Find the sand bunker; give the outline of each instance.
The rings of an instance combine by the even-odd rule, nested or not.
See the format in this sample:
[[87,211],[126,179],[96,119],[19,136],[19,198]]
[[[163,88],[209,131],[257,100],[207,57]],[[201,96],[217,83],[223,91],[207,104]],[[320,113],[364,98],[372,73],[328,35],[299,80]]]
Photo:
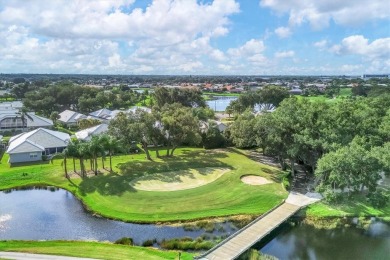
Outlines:
[[271,183],[274,183],[271,181],[266,179],[266,178],[258,176],[252,175],[248,175],[246,176],[242,176],[240,180],[246,184],[253,185],[263,185]]
[[149,191],[172,191],[190,189],[205,185],[214,181],[220,177],[224,174],[230,171],[230,169],[225,168],[209,167],[204,168],[192,169],[187,170],[166,172],[152,174],[138,178],[130,183],[135,189]]

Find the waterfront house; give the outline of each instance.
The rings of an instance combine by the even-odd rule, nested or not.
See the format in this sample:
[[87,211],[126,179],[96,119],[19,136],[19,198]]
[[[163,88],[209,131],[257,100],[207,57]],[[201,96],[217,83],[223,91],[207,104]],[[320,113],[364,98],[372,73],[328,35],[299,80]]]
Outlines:
[[9,163],[17,163],[26,162],[41,161],[43,156],[50,156],[57,153],[61,153],[67,146],[70,140],[70,136],[68,134],[56,131],[49,130],[44,128],[38,128],[38,129],[11,137],[9,141],[9,145],[6,151],[9,155]]

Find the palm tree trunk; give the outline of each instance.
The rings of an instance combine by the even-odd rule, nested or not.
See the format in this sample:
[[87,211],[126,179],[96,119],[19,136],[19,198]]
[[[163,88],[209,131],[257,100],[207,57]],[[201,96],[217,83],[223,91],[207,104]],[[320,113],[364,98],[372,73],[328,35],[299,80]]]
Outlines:
[[109,153],[110,157],[110,172],[112,172],[112,153],[111,152]]
[[75,174],[76,172],[76,165],[75,167],[76,163],[75,165],[75,159],[73,156],[73,167]]
[[97,157],[95,157],[94,160],[94,168],[95,176],[99,175],[98,174],[98,172],[97,167],[98,169]]
[[102,156],[102,168],[105,169],[104,160],[104,156]]
[[67,170],[67,159],[65,155],[64,158],[64,164],[65,178],[69,178]]

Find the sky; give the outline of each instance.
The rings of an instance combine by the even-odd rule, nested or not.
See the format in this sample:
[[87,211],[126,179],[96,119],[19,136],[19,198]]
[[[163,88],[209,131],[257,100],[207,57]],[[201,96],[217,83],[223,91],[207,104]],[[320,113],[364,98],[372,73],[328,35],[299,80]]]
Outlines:
[[53,0],[49,1],[33,0],[0,0],[0,73],[122,74],[199,75],[351,75],[390,73],[390,0],[163,0]]

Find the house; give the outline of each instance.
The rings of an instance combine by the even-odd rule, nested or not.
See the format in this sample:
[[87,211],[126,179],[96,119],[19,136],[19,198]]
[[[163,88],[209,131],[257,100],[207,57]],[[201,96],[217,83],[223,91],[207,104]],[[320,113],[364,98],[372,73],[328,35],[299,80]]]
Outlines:
[[93,136],[105,133],[108,131],[108,125],[106,124],[99,124],[99,125],[89,128],[79,131],[75,133],[76,138],[79,140],[89,141],[91,138]]
[[227,125],[219,121],[212,120],[208,120],[208,122],[202,121],[200,121],[200,126],[199,124],[200,130],[203,133],[207,132],[210,126],[210,123],[214,123],[216,127],[221,133],[225,131],[227,127]]
[[77,124],[79,120],[87,118],[87,116],[77,112],[69,110],[65,110],[59,114],[59,118],[58,121],[67,125],[77,125]]
[[13,101],[9,102],[4,102],[0,103],[0,110],[20,110],[23,106],[23,105],[22,101]]
[[52,128],[53,124],[52,120],[37,115],[33,112],[28,112],[24,117],[24,121],[22,120],[22,116],[17,109],[9,109],[7,110],[0,110],[0,131],[15,131],[20,130],[18,131],[30,130],[38,128]]
[[5,152],[9,154],[9,163],[17,163],[24,162],[41,161],[43,156],[49,156],[57,153],[61,153],[67,146],[70,140],[70,136],[68,134],[56,131],[49,130],[44,128],[38,128],[38,129],[25,133],[14,136],[10,139],[8,148]]
[[145,111],[143,112],[151,113],[151,109],[147,107],[141,106],[133,106],[135,107],[131,107],[128,111],[127,109],[127,112],[134,112],[132,113],[136,112],[137,109]]

